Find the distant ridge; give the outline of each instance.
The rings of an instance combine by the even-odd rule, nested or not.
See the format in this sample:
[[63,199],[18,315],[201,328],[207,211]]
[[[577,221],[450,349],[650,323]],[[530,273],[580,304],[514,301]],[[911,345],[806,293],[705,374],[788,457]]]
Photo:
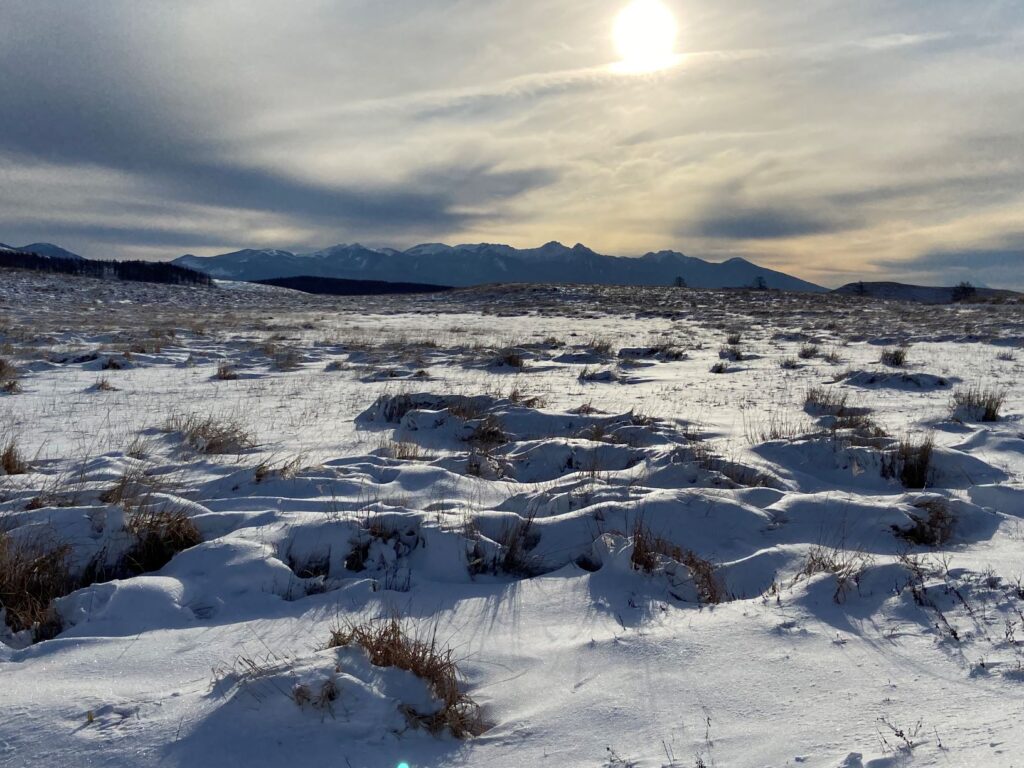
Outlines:
[[212,257],[182,256],[171,263],[201,271],[215,278],[240,281],[257,281],[288,277],[322,277],[463,287],[493,283],[551,283],[660,286],[679,284],[695,288],[737,288],[758,287],[789,291],[826,292],[821,286],[736,258],[718,264],[672,251],[651,252],[637,258],[602,255],[580,244],[570,247],[553,241],[538,248],[520,249],[498,244],[474,244],[466,245],[424,244],[402,251],[387,248],[373,249],[357,244],[335,246],[311,253],[299,254],[281,250],[244,250]]
[[110,261],[90,260],[79,257],[71,258],[30,253],[0,245],[0,268],[18,269],[104,279],[184,285],[208,285],[213,282],[210,277],[200,272],[166,262],[120,261]]
[[922,286],[892,282],[853,282],[834,290],[836,294],[887,300],[906,301],[934,304],[965,303],[1010,300],[1024,300],[1024,293],[1007,290],[971,286],[967,284],[953,287],[936,287]]
[[23,253],[34,254],[45,258],[49,258],[73,260],[84,260],[82,256],[69,251],[51,243],[35,243],[20,247],[14,247],[5,245],[0,242],[0,252],[5,251],[11,251]]
[[313,294],[346,296],[433,293],[451,291],[452,287],[414,283],[374,281],[301,276],[254,281],[261,284],[287,288]]

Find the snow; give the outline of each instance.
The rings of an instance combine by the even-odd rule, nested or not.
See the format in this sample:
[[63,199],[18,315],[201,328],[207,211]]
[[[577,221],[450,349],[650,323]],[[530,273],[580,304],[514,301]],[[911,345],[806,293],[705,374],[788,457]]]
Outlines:
[[[7,271],[0,274],[0,349],[20,370],[20,394],[0,394],[0,441],[13,434],[32,465],[30,473],[0,477],[0,525],[15,542],[46,536],[71,546],[74,568],[116,560],[129,544],[125,508],[106,493],[126,475],[153,486],[151,501],[184,511],[203,539],[156,571],[82,587],[56,601],[64,629],[54,640],[0,630],[0,765],[191,766],[312,764],[370,766],[774,766],[1019,765],[1024,743],[1024,426],[1024,321],[1017,308],[908,305],[832,296],[596,288],[492,287],[429,297],[330,298],[238,283],[186,289]],[[374,667],[360,648],[324,648],[333,628],[348,622],[394,615],[453,650],[467,694],[484,707],[488,730],[466,741],[417,729],[404,712],[428,713],[439,705],[423,681],[401,668]],[[174,414],[235,421],[256,446],[225,454],[201,454],[161,427]],[[928,435],[936,444],[928,487],[907,488],[883,470],[896,438]],[[999,422],[955,421],[949,406],[953,390],[977,383],[1007,392]],[[890,436],[839,428],[834,414],[804,406],[812,385],[847,395],[847,413],[869,418]],[[932,547],[902,536],[933,509],[947,509],[955,522],[950,540]],[[648,573],[634,566],[644,529],[665,542]],[[731,332],[745,354],[724,375],[709,372]],[[883,347],[909,343],[905,369],[880,364]],[[790,369],[779,365],[810,342],[822,352]],[[321,706],[295,693],[337,691]],[[518,532],[524,549],[508,557]],[[217,377],[223,363],[237,378]]]

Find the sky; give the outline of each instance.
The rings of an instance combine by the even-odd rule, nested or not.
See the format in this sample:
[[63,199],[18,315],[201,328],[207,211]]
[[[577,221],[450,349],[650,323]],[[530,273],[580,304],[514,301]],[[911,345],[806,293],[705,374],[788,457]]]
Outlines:
[[620,256],[670,248],[714,261],[739,256],[833,287],[856,279],[894,279],[935,284],[957,282],[1024,288],[1024,1],[1007,0],[663,0],[678,21],[677,60],[659,71],[634,73],[616,66],[613,26],[624,0],[0,0],[0,241],[16,246],[48,240],[91,258],[173,258],[182,254],[212,255],[246,247],[312,250],[342,242],[404,248],[420,242],[501,242],[526,248],[554,240]]

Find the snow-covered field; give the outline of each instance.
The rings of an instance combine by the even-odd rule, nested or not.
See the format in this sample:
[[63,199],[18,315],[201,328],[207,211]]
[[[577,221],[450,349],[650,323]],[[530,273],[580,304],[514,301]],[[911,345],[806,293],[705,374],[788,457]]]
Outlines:
[[[43,623],[0,622],[0,764],[12,766],[524,766],[1024,766],[1024,311],[1019,305],[926,307],[836,297],[654,289],[512,287],[473,289],[440,296],[333,299],[253,286],[178,288],[5,272],[0,275],[0,356],[18,370],[0,401],[0,454],[11,445],[20,460],[0,471],[0,570],[26,551],[67,572]],[[329,649],[332,634],[394,618],[409,636],[451,651],[460,673],[463,711],[480,704],[479,735],[459,739],[430,725],[446,712],[435,688],[405,669],[375,665],[357,642]],[[140,520],[191,522],[194,539],[172,557],[138,557]],[[971,387],[1004,396],[996,422],[951,401]],[[0,602],[11,603],[11,576],[0,571]],[[904,366],[880,362],[905,344]]]

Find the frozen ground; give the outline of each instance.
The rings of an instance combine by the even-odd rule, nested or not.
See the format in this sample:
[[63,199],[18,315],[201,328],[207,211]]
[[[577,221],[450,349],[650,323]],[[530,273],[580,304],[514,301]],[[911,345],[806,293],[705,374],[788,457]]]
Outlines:
[[[19,369],[13,392],[0,395],[0,449],[14,441],[28,471],[0,476],[1,542],[65,549],[74,590],[54,602],[48,627],[0,628],[0,764],[100,766],[524,766],[1011,766],[1024,764],[1024,315],[1018,305],[930,307],[817,296],[602,288],[484,288],[431,297],[331,299],[248,285],[197,289],[110,283],[8,272],[0,275],[0,355]],[[466,694],[482,706],[487,729],[467,740],[413,726],[439,707],[427,684],[402,669],[374,666],[357,647],[324,649],[334,628],[393,615],[411,632],[453,649]],[[201,539],[155,571],[119,573],[134,515],[168,508],[194,522]],[[949,403],[970,386],[1006,394],[997,422]],[[897,450],[931,437],[936,445],[920,484]],[[882,351],[908,345],[903,367],[881,364]],[[337,694],[320,705],[295,692],[328,690]]]

